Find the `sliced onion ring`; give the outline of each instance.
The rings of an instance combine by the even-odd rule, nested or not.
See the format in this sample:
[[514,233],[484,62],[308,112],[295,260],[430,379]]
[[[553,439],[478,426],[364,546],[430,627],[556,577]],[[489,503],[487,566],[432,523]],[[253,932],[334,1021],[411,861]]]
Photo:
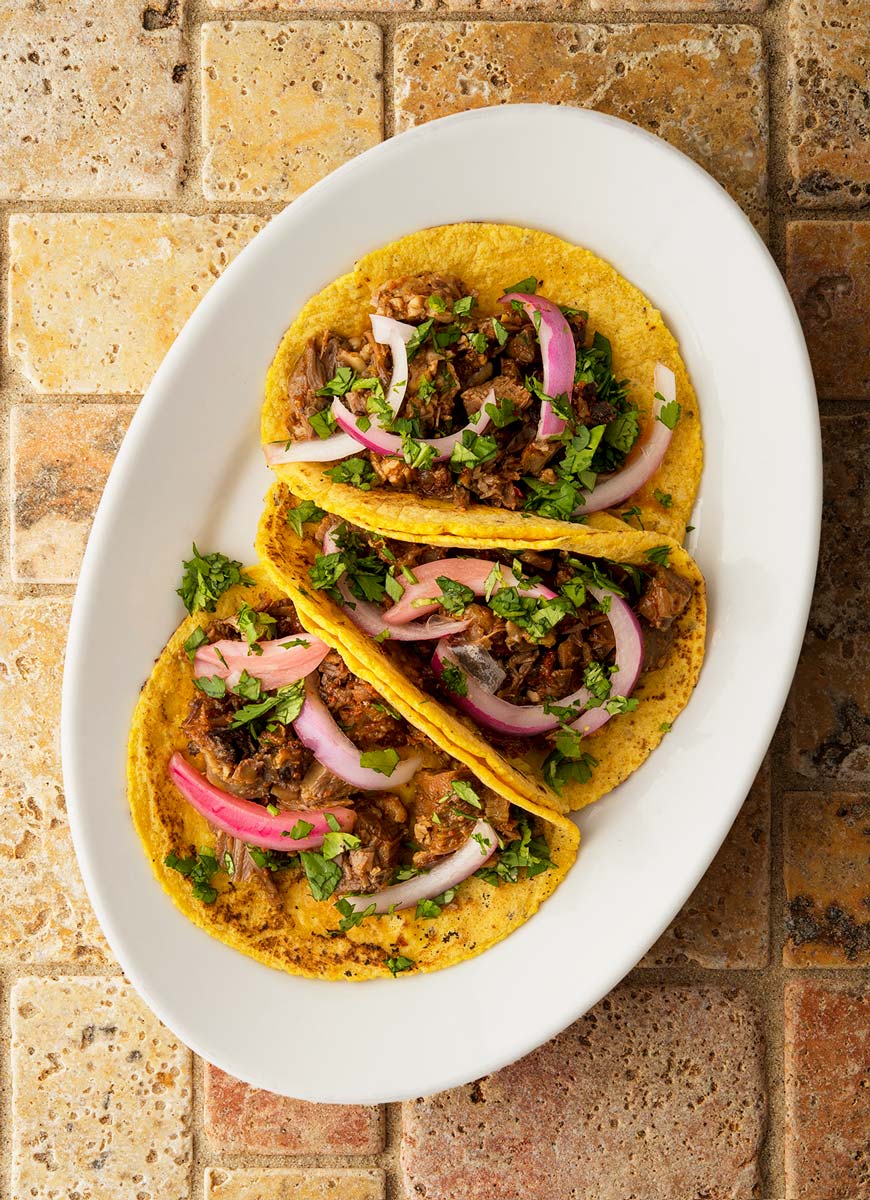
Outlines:
[[345,433],[336,433],[325,439],[318,438],[294,442],[285,440],[266,444],[263,448],[267,465],[271,467],[298,462],[327,462],[338,461],[359,452],[359,444]]
[[428,605],[420,602],[432,597],[434,582],[440,577],[447,577],[470,588],[478,596],[486,595],[487,583],[495,566],[501,565],[502,587],[518,587],[521,595],[548,598],[553,598],[556,593],[541,584],[527,588],[520,587],[517,578],[510,569],[491,560],[458,557],[441,559],[423,564],[413,569],[417,583],[404,585],[405,591],[401,598],[382,614],[390,628],[407,623],[414,618],[424,616],[437,610],[439,606],[435,599]]
[[[382,315],[372,314],[371,319],[372,331],[375,342],[389,346],[392,360],[392,375],[390,384],[386,394],[386,399],[394,416],[398,414],[405,396],[408,379],[408,365],[406,344],[416,332],[416,327]],[[372,423],[381,426],[377,415],[372,415]]]
[[[576,349],[571,328],[558,306],[542,296],[513,292],[502,297],[499,303],[520,302],[532,321],[536,312],[540,315],[538,335],[543,361],[543,390],[547,396],[556,397],[565,396],[570,400],[573,390],[576,361]],[[557,416],[549,400],[543,400],[536,438],[541,440],[560,436],[565,429],[566,421]]]
[[[306,676],[320,664],[329,652],[329,647],[319,638],[305,634],[258,642],[263,652],[259,655],[252,653],[246,641],[226,639],[198,648],[194,658],[194,677],[217,676],[228,680],[231,687],[237,683],[242,671],[259,680],[266,690],[287,686]],[[304,645],[286,645],[305,638]]]
[[[367,449],[379,455],[403,458],[403,442],[400,436],[385,431],[373,421],[366,431],[357,427],[358,418],[347,409],[339,397],[333,399],[332,412],[339,427]],[[464,432],[482,433],[490,424],[490,416],[485,410],[486,405],[496,401],[492,388],[475,420],[451,434],[436,438],[422,438],[414,440],[435,450],[435,461],[443,461],[450,458],[455,446],[461,442]]]
[[[642,433],[631,449],[622,468],[618,471],[598,481],[592,492],[585,492],[585,503],[575,510],[575,516],[596,512],[622,503],[642,487],[660,467],[671,441],[673,431],[658,419],[664,401],[655,398],[652,419],[648,421]],[[654,390],[664,398],[666,404],[676,400],[676,385],[673,371],[661,363],[657,363],[654,372]]]
[[318,761],[340,778],[362,790],[383,791],[408,783],[420,767],[422,759],[419,754],[399,761],[392,773],[388,776],[370,767],[363,767],[360,762],[361,752],[341,730],[309,679],[306,690],[306,698],[300,713],[293,723],[295,731],[300,741],[312,751]]
[[[491,694],[473,676],[465,674],[467,693],[464,697],[451,692],[451,701],[481,725],[498,732],[514,736],[531,736],[552,731],[560,723],[557,715],[546,712],[543,705],[516,705]],[[629,696],[635,685],[643,664],[643,638],[639,623],[629,604],[623,599],[604,589],[594,587],[588,589],[600,603],[606,595],[611,600],[607,615],[615,635],[617,670],[611,678],[611,691],[614,696]],[[586,710],[570,726],[584,734],[592,733],[608,721],[611,715],[603,705]],[[448,642],[438,642],[432,664],[436,674],[442,677],[445,664],[458,665]],[[588,690],[584,686],[568,696],[550,703],[563,707],[587,704],[590,698]]]
[[376,915],[405,909],[416,905],[419,901],[433,898],[458,885],[488,862],[498,847],[498,837],[492,826],[483,819],[474,823],[468,840],[455,852],[435,865],[430,871],[372,894],[351,894],[344,897],[356,913],[365,912],[373,905]]
[[[174,752],[168,764],[169,777],[188,802],[215,827],[247,844],[270,849],[292,852],[320,847],[328,830],[327,815],[333,816],[343,831],[350,832],[354,826],[357,814],[343,806],[300,811],[283,811],[273,816],[262,806],[219,789],[189,763],[179,752]],[[305,837],[295,839],[288,835],[300,820],[314,827]]]
[[[386,623],[383,611],[377,604],[355,598],[352,594],[346,580],[342,575],[337,582],[337,587],[343,601],[343,609],[356,626],[371,637],[377,637],[387,632],[391,641],[414,641],[433,640],[461,632],[469,626],[470,620],[458,620],[434,619],[424,623],[417,621],[401,626],[394,627]],[[335,553],[339,550],[329,529],[323,536],[323,549],[326,554]]]

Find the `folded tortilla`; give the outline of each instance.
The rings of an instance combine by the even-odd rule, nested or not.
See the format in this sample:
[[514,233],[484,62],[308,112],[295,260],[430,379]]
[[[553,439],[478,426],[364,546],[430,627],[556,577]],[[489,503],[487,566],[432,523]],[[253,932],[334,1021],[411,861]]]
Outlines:
[[[593,513],[586,519],[593,528],[612,528],[614,516],[636,507],[641,511],[628,520],[681,541],[695,501],[702,468],[703,450],[698,402],[676,341],[655,306],[608,263],[590,251],[544,232],[482,221],[423,229],[364,256],[349,273],[331,282],[305,304],[285,334],[267,376],[260,437],[264,444],[287,440],[287,382],[310,337],[328,328],[347,337],[361,335],[369,326],[372,293],[382,282],[397,276],[427,272],[456,275],[478,292],[479,312],[497,315],[501,285],[532,274],[542,281],[541,292],[556,303],[575,305],[589,312],[589,327],[610,339],[615,376],[630,380],[630,395],[643,414],[651,414],[654,399],[653,370],[658,361],[673,369],[682,412],[663,462],[652,478],[612,514]],[[448,499],[426,498],[380,486],[368,492],[329,479],[322,464],[302,463],[275,467],[276,473],[301,499],[309,499],[352,523],[373,525],[389,536],[418,536],[432,543],[441,536],[497,538],[516,528],[520,513],[476,503],[462,511]],[[574,524],[524,513],[523,537],[529,542],[561,537]],[[670,507],[663,507],[654,492],[671,495]]]
[[[258,567],[245,569],[256,586],[232,588],[219,599],[216,612],[187,618],[170,638],[141,693],[133,719],[128,748],[128,797],[135,825],[158,881],[179,909],[204,931],[266,965],[313,978],[360,980],[391,975],[386,959],[402,955],[414,964],[407,974],[436,970],[480,954],[528,919],[557,887],[576,857],[579,835],[574,825],[513,790],[495,771],[488,758],[458,753],[450,737],[451,728],[436,712],[410,706],[406,692],[389,678],[373,684],[389,704],[440,748],[474,773],[480,781],[532,815],[549,845],[554,867],[535,876],[495,887],[475,875],[461,883],[455,899],[434,919],[416,920],[413,909],[368,919],[337,936],[338,915],[331,900],[315,901],[300,871],[279,871],[272,875],[281,903],[273,905],[256,880],[239,881],[221,889],[213,905],[193,898],[190,880],[165,865],[166,856],[215,845],[214,831],[181,795],[166,773],[173,752],[187,753],[188,740],[181,726],[194,695],[193,668],[182,646],[195,628],[234,614],[243,600],[257,609],[285,595],[273,574]],[[330,622],[321,625],[319,607],[313,607],[310,617],[296,606],[308,630],[334,645]],[[338,648],[351,672],[362,675],[353,654]]]
[[648,565],[647,552],[667,543],[671,567],[694,585],[687,609],[675,620],[675,641],[662,667],[642,673],[631,695],[640,702],[636,710],[615,716],[587,740],[590,753],[599,761],[588,782],[569,781],[559,794],[546,785],[540,771],[544,754],[533,752],[520,758],[508,758],[487,739],[486,731],[457,710],[419,688],[400,672],[378,643],[362,632],[325,592],[313,589],[308,573],[321,549],[311,536],[298,537],[285,517],[297,500],[284,484],[275,484],[268,495],[256,542],[257,553],[276,585],[292,598],[306,625],[316,626],[319,637],[338,649],[359,676],[380,689],[402,696],[406,707],[448,737],[456,757],[473,769],[485,761],[494,777],[526,804],[563,812],[575,811],[611,792],[647,759],[687,704],[698,679],[704,655],[706,628],[706,599],[704,579],[694,560],[680,545],[658,533],[629,531],[625,525],[607,531],[563,526],[560,537],[527,539],[526,522],[513,513],[512,536],[486,534],[478,528],[476,538],[444,534],[425,539],[376,525],[370,510],[358,510],[356,523],[371,532],[406,541],[469,549],[548,550],[566,551],[618,563]]

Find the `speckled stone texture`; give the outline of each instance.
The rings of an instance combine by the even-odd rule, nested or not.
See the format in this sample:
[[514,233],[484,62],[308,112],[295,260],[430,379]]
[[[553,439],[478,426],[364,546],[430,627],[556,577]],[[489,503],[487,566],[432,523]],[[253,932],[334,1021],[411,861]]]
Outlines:
[[870,33],[870,0],[789,0],[788,105],[788,155],[792,178],[791,195],[799,205],[821,207],[864,207],[870,205]]
[[786,1132],[785,1165],[788,1200],[866,1200],[870,1195],[870,998],[859,982],[853,987],[839,987],[823,983],[793,980],[786,984],[785,1001]]
[[214,1168],[205,1172],[205,1200],[384,1200],[386,1193],[384,1172],[377,1169],[361,1170],[334,1170],[311,1168],[302,1170],[266,1168],[230,1170]]
[[641,962],[641,966],[663,966],[693,962],[710,969],[759,969],[766,966],[769,958],[770,860],[770,766],[765,763],[724,844],[698,886],[677,917]]
[[224,1151],[257,1153],[370,1155],[378,1153],[384,1145],[383,1111],[378,1107],[319,1105],[282,1097],[260,1089],[253,1088],[209,1064],[205,1065],[204,1127],[210,1143],[217,1149]]
[[803,649],[794,682],[791,699],[792,766],[801,774],[811,779],[825,779],[844,787],[862,786],[870,780],[870,612],[866,598],[870,592],[870,560],[865,550],[870,543],[870,513],[867,502],[867,485],[870,474],[870,413],[846,417],[827,417],[822,421],[825,480],[821,546],[814,597]]
[[150,29],[143,18],[144,0],[0,0],[0,197],[115,197],[168,198],[177,193],[184,166],[184,132],[188,87],[187,55],[177,17]]
[[765,225],[768,128],[766,63],[758,30],[746,26],[666,25],[662,24],[606,26],[527,22],[489,23],[408,24],[397,29],[394,76],[397,126],[401,129],[447,113],[509,102],[549,102],[595,108],[635,122],[668,140],[711,171],[760,227]]
[[69,978],[27,978],[17,981],[11,995],[13,1112],[12,1182],[14,1198],[37,1197],[41,1200],[97,1200],[115,1196],[140,1200],[183,1200],[189,1197],[191,1053],[166,1031],[122,978]]
[[785,921],[788,938],[783,951],[783,962],[788,966],[836,967],[870,965],[870,794],[802,793],[785,796],[784,814],[784,871],[787,909]]
[[753,1194],[765,1114],[762,1037],[756,1012],[746,996],[737,989],[656,987],[648,989],[623,985],[562,1035],[511,1067],[470,1085],[404,1105],[402,1164],[407,1196],[436,1200],[522,1200],[546,1196],[548,1200],[684,1200],[690,1197],[743,1200]]
[[0,832],[0,964],[68,962],[94,967],[108,965],[109,953],[86,898],[73,853],[63,797],[59,757],[60,679],[70,602],[47,599],[23,600],[0,599],[0,804],[3,816]]
[[[226,265],[265,222],[250,216],[131,213],[15,214],[10,220],[9,349],[32,388],[41,393],[129,394],[142,393],[182,325]],[[54,272],[58,263],[63,263],[62,286],[58,286]]]
[[203,191],[208,198],[241,200],[292,199],[337,166],[382,140],[382,33],[376,25],[359,22],[310,22],[278,23],[249,22],[206,23],[202,33],[203,123]]
[[12,411],[11,432],[14,508],[11,525],[13,578],[20,581],[75,582],[91,522],[109,471],[134,410],[131,405],[61,404],[57,405],[20,405]]
[[789,287],[800,317],[812,360],[817,389],[821,397],[835,399],[870,398],[870,323],[866,317],[870,308],[870,222],[840,221],[802,221],[788,223],[786,234],[787,259],[786,270]]

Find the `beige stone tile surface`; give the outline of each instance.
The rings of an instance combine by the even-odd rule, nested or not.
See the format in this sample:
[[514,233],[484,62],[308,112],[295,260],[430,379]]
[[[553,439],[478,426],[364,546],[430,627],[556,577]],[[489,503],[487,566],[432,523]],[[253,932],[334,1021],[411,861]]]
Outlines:
[[142,0],[0,0],[0,197],[170,197],[176,193],[184,164],[184,139],[188,85],[187,54],[177,19],[151,31],[144,26]]
[[202,29],[203,143],[203,190],[210,199],[256,200],[292,199],[334,168],[382,139],[383,123],[381,31],[376,25],[362,22],[312,21],[280,23],[250,22],[208,23]]
[[10,220],[9,350],[37,392],[73,394],[133,394],[143,392],[179,330],[220,272],[265,222],[257,217],[225,215],[197,216],[175,213],[39,213],[14,215]]
[[804,330],[811,357],[817,389],[823,399],[870,398],[870,322],[866,319],[870,306],[870,221],[797,221],[788,223],[786,231],[786,278]]
[[72,404],[27,404],[12,409],[12,578],[23,581],[75,582],[90,526],[110,469],[135,408],[130,405]]
[[310,1168],[301,1170],[275,1168],[239,1169],[209,1168],[205,1174],[205,1200],[385,1200],[385,1173],[379,1169],[351,1170]]
[[0,802],[3,814],[0,838],[0,961],[12,964],[67,962],[98,966],[112,961],[85,894],[69,835],[61,779],[59,751],[60,680],[70,605],[66,600],[20,600],[0,599]]
[[122,978],[24,978],[13,986],[11,998],[12,1044],[12,1146],[13,1192],[16,1198],[37,1197],[41,1200],[102,1200],[109,1197],[140,1200],[185,1200],[189,1193],[190,1156],[191,1054],[160,1024]]
[[859,980],[842,987],[804,979],[787,981],[785,991],[785,1087],[786,1091],[785,1164],[787,1200],[866,1200],[870,1195],[870,1158],[868,1154],[868,1131],[870,1127],[870,996]]
[[241,1153],[374,1155],[384,1146],[384,1111],[378,1107],[310,1103],[281,1096],[248,1085],[206,1062],[203,1119],[208,1140],[217,1150]]
[[770,861],[770,765],[765,763],[725,842],[700,883],[677,917],[641,962],[641,966],[664,966],[692,962],[710,969],[760,969],[767,965],[769,957]]
[[788,11],[787,119],[788,153],[792,177],[791,194],[798,204],[819,207],[864,207],[870,204],[870,105],[868,101],[868,79],[870,67],[870,0],[790,0]]
[[870,965],[870,794],[820,793],[799,793],[785,796],[783,819],[783,851],[786,898],[786,930],[789,935],[783,949],[783,962],[790,967],[842,967]]
[[725,1200],[749,1200],[758,1181],[758,1159],[765,1119],[763,1040],[756,1011],[744,993],[736,989],[620,986],[563,1034],[514,1065],[472,1084],[403,1105],[402,1165],[406,1196],[435,1200],[576,1200],[587,1197],[601,1200],[683,1200],[701,1196]]
[[760,32],[747,26],[669,25],[661,24],[608,26],[525,22],[483,23],[423,23],[401,26],[396,35],[394,78],[399,129],[452,112],[509,102],[549,102],[595,108],[635,122],[667,139],[712,172],[759,225],[765,225],[768,135],[767,73]]

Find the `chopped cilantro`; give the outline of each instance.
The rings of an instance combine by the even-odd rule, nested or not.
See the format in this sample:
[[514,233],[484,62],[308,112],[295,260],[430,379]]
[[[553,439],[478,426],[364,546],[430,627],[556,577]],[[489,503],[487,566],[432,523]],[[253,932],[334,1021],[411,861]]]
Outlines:
[[373,702],[372,707],[397,721],[401,721],[403,719],[400,713],[392,706],[385,702]]
[[194,679],[194,686],[211,698],[223,698],[226,694],[226,680],[216,675],[210,677],[202,676]]
[[450,615],[461,615],[474,599],[474,591],[465,585],[446,576],[440,576],[435,580],[441,590],[441,595],[436,597],[437,603]]
[[[285,725],[296,719],[301,711],[304,701],[305,680],[301,680],[281,688],[274,694],[256,702],[250,703],[237,710],[229,728],[237,728],[255,721],[267,713],[271,713],[274,719]],[[236,689],[241,687],[242,679]],[[259,681],[252,681],[257,683],[259,689]]]
[[208,642],[207,636],[203,628],[197,626],[185,641],[183,647],[190,660],[193,661],[197,649]]
[[468,295],[461,298],[454,303],[453,308],[454,315],[464,317],[470,315],[472,309],[475,305],[476,301],[473,296]]
[[370,490],[375,476],[374,470],[368,460],[358,457],[353,457],[343,461],[328,469],[324,473],[334,482],[347,484],[364,491]]
[[639,700],[635,698],[631,698],[617,695],[609,698],[604,705],[607,712],[611,715],[616,715],[634,711],[639,707]]
[[502,567],[500,563],[496,562],[485,581],[484,588],[484,595],[486,600],[489,601],[494,592],[503,586],[505,582],[502,572]]
[[295,508],[289,508],[286,512],[287,523],[293,528],[297,535],[301,537],[303,524],[321,520],[325,515],[325,511],[310,500],[304,500],[299,502]]
[[425,471],[430,469],[435,459],[436,452],[433,446],[422,441],[418,441],[408,436],[402,436],[402,455],[406,463],[414,469]]
[[309,423],[318,437],[325,440],[333,435],[337,429],[336,419],[330,407],[308,416]]
[[473,430],[465,429],[462,435],[462,440],[453,447],[450,459],[450,466],[455,470],[461,470],[467,467],[475,467],[491,461],[497,457],[498,451],[498,446],[494,438],[489,436],[476,434]]
[[417,397],[424,402],[430,398],[437,390],[435,383],[427,376],[423,376],[418,384],[417,393]]
[[594,767],[598,765],[598,761],[590,753],[579,750],[580,738],[579,732],[571,730],[570,732],[576,734],[576,741],[563,736],[562,743],[563,749],[556,748],[545,759],[542,769],[545,780],[556,792],[561,792],[566,783],[571,782],[585,783],[591,778]]
[[662,507],[668,509],[672,507],[672,494],[663,492],[658,489],[654,489],[654,497]]
[[525,509],[554,519],[569,520],[574,516],[575,511],[584,501],[581,489],[574,483],[564,479],[554,483],[543,482],[531,476],[524,476],[523,481],[531,494],[526,497],[524,504]]
[[428,296],[427,301],[428,306],[435,312],[446,312],[447,308],[447,304],[441,296],[433,293]]
[[260,701],[262,694],[262,686],[259,679],[250,675],[246,670],[243,670],[238,681],[233,690],[239,695],[250,701]]
[[433,342],[437,350],[443,350],[456,343],[462,336],[462,330],[457,324],[451,324],[437,328],[433,334]]
[[309,576],[314,586],[318,590],[333,591],[337,582],[346,573],[346,565],[342,551],[336,551],[329,554],[321,554],[316,556],[314,564],[309,570]]
[[515,292],[517,293],[532,294],[536,292],[539,285],[539,281],[536,277],[532,276],[523,279],[511,286],[503,289],[503,295]]
[[642,511],[638,505],[631,506],[631,508],[620,513],[620,517],[627,522],[633,518],[637,520],[637,523],[640,529],[645,529],[642,519]]
[[[658,414],[658,419],[670,430],[674,429],[681,416],[682,411],[682,407],[680,403],[676,401],[664,403]],[[655,393],[655,398],[664,402],[664,397],[659,393]]]
[[569,605],[565,598],[560,596],[550,599],[521,595],[517,587],[505,587],[498,590],[489,601],[489,607],[499,616],[525,630],[531,640],[539,641],[546,637],[565,615],[569,610]]
[[506,396],[494,403],[485,404],[485,410],[496,427],[501,429],[519,419],[515,403],[511,398]]
[[385,960],[385,964],[394,977],[400,972],[406,971],[414,966],[413,960],[401,955],[389,957]]
[[467,337],[469,342],[477,354],[485,354],[488,347],[487,337],[480,331],[467,333]]
[[311,893],[315,900],[326,900],[333,894],[341,878],[341,868],[335,861],[326,859],[322,854],[315,851],[300,851],[300,858],[302,867],[308,882]]
[[504,347],[507,341],[509,336],[508,332],[501,322],[497,318],[492,318],[492,327],[498,343],[500,347]]
[[191,559],[183,562],[184,573],[181,585],[177,591],[190,615],[202,610],[213,612],[217,601],[227,590],[236,585],[253,586],[254,581],[242,572],[242,563],[217,552],[203,556],[193,542]]
[[258,612],[245,602],[239,610],[237,618],[238,627],[247,642],[251,652],[262,655],[262,650],[257,644],[258,640],[266,634],[272,633],[277,623],[274,617],[266,613]]
[[394,748],[383,749],[366,751],[360,754],[360,765],[365,768],[370,768],[383,775],[389,777],[393,774],[400,760],[398,753]]
[[451,785],[453,793],[476,809],[482,809],[483,806],[479,797],[473,786],[469,782],[461,780],[454,780]]
[[591,695],[588,707],[597,707],[611,695],[611,685],[609,676],[600,662],[594,661],[587,665],[584,671],[584,684]]
[[667,568],[669,560],[670,547],[666,545],[662,545],[651,548],[646,554],[646,560]]
[[659,727],[659,731],[663,734],[666,734],[670,732],[672,728],[672,722],[662,722]]
[[445,663],[442,670],[441,677],[441,682],[447,690],[459,696],[467,696],[468,692],[467,679],[465,673],[457,665],[450,663]]
[[350,833],[342,831],[331,831],[324,836],[321,851],[325,859],[332,860],[345,851],[356,848],[361,844],[359,838]]
[[405,589],[403,585],[391,574],[387,572],[384,583],[386,593],[391,600],[398,602],[403,596]]
[[514,883],[518,880],[520,870],[524,868],[529,879],[553,867],[548,844],[543,837],[534,837],[528,820],[522,819],[518,823],[520,836],[503,848],[494,864],[488,864],[477,871],[477,875],[493,886],[498,886],[503,882]]
[[358,925],[367,918],[376,914],[376,903],[372,903],[363,910],[359,911],[354,908],[350,901],[345,898],[341,898],[336,902],[334,907],[340,913],[342,918],[339,923],[340,932],[345,932]]
[[211,884],[212,877],[221,869],[220,865],[213,852],[206,848],[201,848],[195,855],[183,858],[171,852],[164,859],[165,865],[191,880],[193,898],[210,905],[216,901],[218,892]]
[[314,825],[300,818],[294,825],[287,835],[295,840],[301,840],[305,838],[312,832]]
[[434,919],[439,916],[444,906],[450,903],[455,897],[457,890],[455,886],[438,895],[429,899],[423,899],[417,902],[415,913],[415,919]]
[[434,318],[430,318],[418,325],[415,331],[406,344],[406,348],[407,358],[409,362],[413,359],[420,348],[428,336],[434,324]]
[[342,397],[349,391],[356,377],[355,371],[346,365],[338,368],[335,375],[325,385],[315,393],[319,396],[325,396]]

